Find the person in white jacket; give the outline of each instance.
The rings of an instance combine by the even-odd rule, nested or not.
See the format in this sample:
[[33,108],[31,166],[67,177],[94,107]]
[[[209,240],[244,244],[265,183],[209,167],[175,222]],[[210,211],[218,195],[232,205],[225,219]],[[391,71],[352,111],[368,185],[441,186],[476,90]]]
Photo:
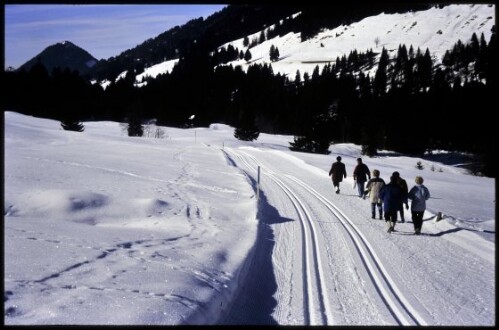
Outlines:
[[412,217],[415,233],[418,236],[421,232],[421,227],[422,229],[424,211],[426,210],[426,202],[430,197],[430,193],[427,187],[423,185],[424,179],[420,176],[416,176],[415,180],[416,184],[408,193],[408,198],[412,201],[411,206]]
[[373,177],[367,182],[364,198],[367,194],[371,203],[372,219],[375,219],[375,212],[376,206],[378,207],[379,217],[380,221],[382,219],[383,215],[382,205],[382,201],[379,195],[380,190],[386,185],[383,179],[379,177],[381,172],[375,168],[372,173]]

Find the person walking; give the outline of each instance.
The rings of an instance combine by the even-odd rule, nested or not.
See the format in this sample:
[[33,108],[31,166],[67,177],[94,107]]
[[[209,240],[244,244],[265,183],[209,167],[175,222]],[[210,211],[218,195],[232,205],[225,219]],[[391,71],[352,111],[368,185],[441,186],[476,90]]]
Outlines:
[[337,161],[333,163],[329,172],[329,176],[331,176],[333,184],[336,190],[336,193],[339,194],[340,192],[339,184],[342,182],[343,178],[346,178],[347,176],[345,165],[345,164],[341,162],[341,156],[337,156]]
[[385,185],[385,181],[380,177],[380,171],[375,168],[372,172],[373,178],[368,181],[366,187],[366,194],[363,196],[369,195],[369,199],[371,203],[372,217],[370,218],[375,219],[375,210],[377,205],[380,221],[382,218],[383,213],[382,208],[382,201],[380,198],[380,191]]
[[357,165],[354,170],[353,175],[354,180],[356,181],[356,185],[358,190],[358,194],[361,199],[364,195],[364,185],[367,180],[367,178],[371,179],[371,176],[369,168],[363,163],[361,158],[357,158]]
[[403,194],[403,197],[402,202],[399,209],[401,218],[401,222],[403,223],[405,222],[404,213],[404,205],[407,210],[409,209],[408,202],[408,186],[406,180],[400,177],[400,175],[398,171],[394,171],[396,172],[393,172],[392,176],[396,177],[397,181],[397,182],[402,190]]
[[412,218],[414,226],[415,234],[420,235],[423,222],[423,216],[426,209],[426,202],[430,197],[430,193],[427,187],[423,185],[424,179],[420,176],[416,176],[415,181],[416,185],[410,190],[408,194],[408,198],[412,201],[411,206]]
[[381,188],[380,193],[380,197],[383,202],[384,214],[385,220],[388,227],[387,233],[390,233],[395,230],[395,225],[397,221],[397,214],[399,210],[403,200],[403,192],[398,183],[396,177],[392,175],[390,178],[390,183]]

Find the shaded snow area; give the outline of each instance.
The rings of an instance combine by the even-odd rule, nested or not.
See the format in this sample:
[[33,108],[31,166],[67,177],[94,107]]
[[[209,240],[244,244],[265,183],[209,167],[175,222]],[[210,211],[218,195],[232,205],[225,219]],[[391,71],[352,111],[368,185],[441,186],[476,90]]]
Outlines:
[[[4,282],[4,316],[6,325],[40,325],[55,324],[98,325],[264,324],[285,325],[414,325],[493,326],[495,322],[495,189],[493,179],[468,175],[463,169],[424,159],[405,157],[383,150],[378,157],[363,159],[370,169],[379,169],[384,180],[388,181],[392,171],[399,171],[411,189],[416,175],[422,175],[432,196],[427,202],[422,234],[416,237],[409,211],[405,211],[406,222],[397,224],[394,232],[389,234],[384,220],[371,220],[370,202],[356,196],[351,176],[361,147],[351,144],[332,144],[330,156],[292,152],[287,148],[294,137],[261,134],[256,142],[240,142],[233,137],[233,128],[220,124],[194,129],[164,128],[169,138],[161,139],[127,137],[117,122],[86,122],[82,133],[61,130],[60,122],[5,112]],[[341,194],[335,194],[328,173],[338,154],[343,157],[349,175],[341,184]],[[444,220],[435,222],[437,212],[444,213]],[[419,160],[424,166],[423,171],[415,168]]]

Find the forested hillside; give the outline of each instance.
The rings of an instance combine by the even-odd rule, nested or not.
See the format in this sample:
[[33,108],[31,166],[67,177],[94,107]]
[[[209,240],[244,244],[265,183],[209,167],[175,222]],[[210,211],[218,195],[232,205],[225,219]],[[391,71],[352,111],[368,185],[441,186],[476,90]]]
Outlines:
[[[416,155],[441,149],[476,154],[479,166],[473,171],[495,177],[494,142],[490,136],[495,108],[497,46],[495,25],[489,39],[475,33],[465,36],[455,44],[437,61],[431,49],[414,49],[412,45],[400,44],[397,50],[382,48],[378,51],[355,49],[334,61],[314,70],[312,74],[297,72],[293,78],[274,71],[271,64],[251,64],[250,49],[233,50],[231,56],[217,49],[220,45],[259,31],[263,25],[275,24],[274,36],[300,30],[303,41],[324,29],[348,23],[371,13],[353,10],[352,6],[344,5],[344,16],[330,7],[316,8],[301,8],[301,14],[290,16],[300,8],[286,7],[230,6],[206,19],[194,20],[181,27],[177,27],[118,56],[97,64],[93,73],[99,78],[113,81],[105,90],[74,71],[57,69],[50,71],[39,63],[30,69],[6,73],[6,109],[48,118],[63,120],[110,120],[142,123],[153,118],[161,125],[183,127],[187,125],[204,126],[217,122],[243,128],[249,137],[258,136],[255,132],[295,135],[295,141],[290,146],[293,150],[326,153],[331,142],[351,142],[362,145],[366,155],[373,156],[381,149]],[[147,67],[171,58],[178,58],[178,64],[169,72],[148,80],[146,85],[137,88],[135,77]],[[222,65],[241,55],[248,64],[245,71],[240,66]],[[244,22],[239,30],[231,28],[236,20]],[[113,79],[125,70],[127,75],[122,79]],[[194,122],[188,119],[195,113]],[[403,12],[409,8],[395,8]]]

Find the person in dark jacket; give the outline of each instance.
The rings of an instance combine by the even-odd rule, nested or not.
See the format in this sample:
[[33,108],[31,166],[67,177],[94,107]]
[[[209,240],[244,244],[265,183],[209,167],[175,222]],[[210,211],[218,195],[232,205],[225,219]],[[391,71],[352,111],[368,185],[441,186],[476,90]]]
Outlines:
[[364,194],[364,185],[368,178],[371,179],[371,176],[369,168],[363,163],[361,158],[358,158],[357,161],[358,163],[354,170],[353,175],[353,177],[356,182],[356,183],[358,190],[358,196],[362,198]]
[[397,214],[403,201],[403,192],[399,185],[397,181],[397,177],[392,175],[390,179],[390,183],[383,187],[380,191],[380,197],[383,201],[383,205],[385,216],[385,220],[387,224],[388,228],[388,233],[394,232],[395,225],[397,221]]
[[377,205],[379,213],[379,218],[381,221],[383,212],[382,209],[382,201],[379,196],[380,190],[386,185],[383,179],[379,177],[381,172],[375,168],[372,173],[373,177],[368,182],[366,186],[366,195],[368,195],[371,203],[372,219],[375,219],[375,210]]
[[401,188],[403,193],[403,199],[399,209],[401,218],[401,222],[403,223],[405,222],[404,213],[404,205],[407,210],[409,209],[408,202],[408,187],[407,183],[405,179],[401,178],[399,172],[396,171],[392,173],[392,176],[396,177],[397,181],[397,182]]
[[329,176],[331,176],[333,184],[333,185],[336,189],[336,193],[339,194],[340,192],[339,184],[342,182],[343,178],[346,178],[347,176],[345,165],[341,161],[342,158],[339,156],[336,158],[338,162],[334,162],[329,172]]
[[415,178],[416,185],[410,190],[408,194],[408,198],[412,200],[411,205],[412,218],[416,235],[420,235],[423,222],[423,217],[426,207],[426,202],[430,197],[430,193],[427,187],[423,185],[424,180],[420,175]]

